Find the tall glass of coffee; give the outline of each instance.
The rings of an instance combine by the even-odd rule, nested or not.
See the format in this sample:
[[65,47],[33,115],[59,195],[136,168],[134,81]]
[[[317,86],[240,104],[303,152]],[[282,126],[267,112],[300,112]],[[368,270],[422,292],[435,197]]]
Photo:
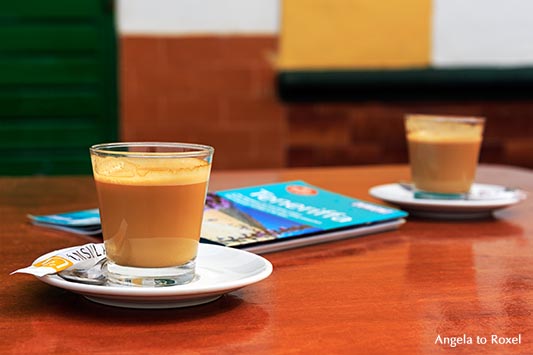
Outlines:
[[405,119],[406,134],[407,138],[412,179],[416,191],[414,197],[445,198],[459,198],[464,196],[470,189],[474,181],[482,139],[485,119],[477,117],[458,117],[426,115],[408,114]]
[[106,270],[109,282],[113,284],[136,286],[163,286],[189,283],[195,277],[195,262],[199,241],[205,201],[214,149],[204,145],[180,143],[138,143],[111,143],[94,145],[90,149],[94,177],[98,198],[104,241],[107,255]]

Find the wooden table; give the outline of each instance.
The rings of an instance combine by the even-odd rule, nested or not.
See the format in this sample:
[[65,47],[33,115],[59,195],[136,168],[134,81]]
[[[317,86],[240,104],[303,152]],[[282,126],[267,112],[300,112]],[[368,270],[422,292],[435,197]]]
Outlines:
[[[90,177],[23,177],[0,179],[1,282],[0,305],[0,354],[52,353],[57,354],[236,354],[396,354],[482,353],[487,354],[533,354],[533,199],[497,212],[494,219],[475,221],[435,221],[412,218],[397,231],[265,255],[275,265],[273,274],[262,282],[231,293],[212,303],[185,309],[155,310],[139,310],[115,308],[93,303],[75,294],[46,285],[30,275],[7,275],[13,270],[28,265],[37,257],[49,251],[99,240],[31,226],[25,217],[27,213],[43,214],[95,207],[97,197]],[[254,184],[300,179],[337,192],[369,200],[368,189],[373,185],[407,179],[409,174],[406,166],[378,166],[374,167],[304,169],[273,171],[214,172],[210,189],[215,190]],[[533,191],[533,171],[499,166],[484,166],[479,169],[477,181],[505,184]],[[475,344],[460,344],[453,348],[448,344],[439,344],[439,337],[464,337]],[[509,338],[520,336],[520,344],[492,344],[491,335]],[[487,344],[476,344],[478,337],[487,339]]]

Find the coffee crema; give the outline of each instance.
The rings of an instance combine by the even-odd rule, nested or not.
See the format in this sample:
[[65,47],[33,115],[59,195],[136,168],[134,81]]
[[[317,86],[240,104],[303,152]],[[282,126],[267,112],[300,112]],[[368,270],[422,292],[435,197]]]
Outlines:
[[405,121],[410,163],[413,183],[417,189],[427,192],[447,194],[462,194],[468,192],[474,181],[482,139],[484,124],[484,118],[470,117],[436,116],[412,114],[407,116]]
[[121,266],[156,268],[180,265],[195,258],[200,236],[205,197],[210,170],[210,164],[202,159],[192,158],[162,158],[153,159],[129,157],[93,157],[93,171],[98,194],[105,248],[109,259]]
[[411,163],[412,179],[418,189],[425,191],[441,193],[464,193],[468,192],[474,180],[481,142],[481,138],[463,139],[431,139],[415,137],[408,137],[409,153],[409,159]]

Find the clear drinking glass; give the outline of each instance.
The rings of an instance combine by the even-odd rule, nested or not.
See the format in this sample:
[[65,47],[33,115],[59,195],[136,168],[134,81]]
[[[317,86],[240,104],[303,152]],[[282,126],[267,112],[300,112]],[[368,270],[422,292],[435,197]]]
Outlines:
[[406,134],[407,138],[412,179],[416,191],[414,196],[421,197],[427,195],[431,198],[451,198],[464,196],[470,189],[474,181],[482,139],[485,119],[477,117],[461,117],[408,114],[405,119]]
[[135,286],[163,286],[189,283],[195,277],[195,262],[200,236],[205,199],[208,185],[214,149],[210,146],[182,143],[136,142],[134,143],[111,143],[94,145],[90,149],[94,177],[98,197],[104,241],[107,255],[106,272],[110,283]]

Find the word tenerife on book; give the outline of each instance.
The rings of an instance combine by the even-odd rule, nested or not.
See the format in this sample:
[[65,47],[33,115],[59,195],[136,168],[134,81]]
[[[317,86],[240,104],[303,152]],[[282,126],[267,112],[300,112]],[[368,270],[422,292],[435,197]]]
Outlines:
[[400,211],[331,192],[308,184],[302,181],[291,181],[289,182],[235,189],[217,192],[217,195],[233,204],[248,211],[252,210],[259,211],[322,229],[329,229],[349,227],[404,217],[405,213]]
[[[352,222],[353,218],[344,212],[322,207],[310,206],[299,202],[295,202],[289,199],[277,196],[275,193],[264,188],[260,188],[260,190],[252,192],[248,195],[255,198],[259,201],[268,203],[291,210],[306,214],[311,216],[320,217],[324,219],[328,219],[335,222],[344,223]],[[352,207],[358,208],[385,215],[390,214],[395,212],[395,210],[361,201],[352,202]],[[287,190],[291,191],[290,186]],[[316,192],[311,194],[316,195]]]
[[284,208],[313,216],[329,219],[335,222],[344,223],[351,222],[353,219],[344,212],[337,211],[333,209],[329,209],[321,207],[315,207],[306,205],[302,203],[292,201],[286,198],[281,198],[277,196],[271,191],[261,188],[261,190],[250,193],[249,196],[253,197],[262,202],[267,202],[273,205],[276,205]]

